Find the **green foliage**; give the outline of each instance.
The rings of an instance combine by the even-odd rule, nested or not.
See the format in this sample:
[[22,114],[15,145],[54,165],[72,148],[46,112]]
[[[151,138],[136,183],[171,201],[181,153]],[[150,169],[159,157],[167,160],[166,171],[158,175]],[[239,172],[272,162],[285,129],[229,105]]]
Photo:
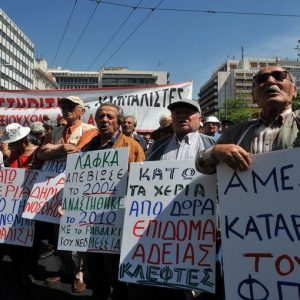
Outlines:
[[293,100],[292,106],[292,110],[294,111],[300,109],[300,95],[298,95],[296,99]]
[[249,120],[253,114],[259,112],[259,108],[253,106],[252,102],[251,102],[247,99],[246,99],[245,95],[240,95],[235,99],[226,99],[226,104],[225,102],[220,111],[220,116],[221,120],[228,119],[234,122],[238,122],[242,121]]

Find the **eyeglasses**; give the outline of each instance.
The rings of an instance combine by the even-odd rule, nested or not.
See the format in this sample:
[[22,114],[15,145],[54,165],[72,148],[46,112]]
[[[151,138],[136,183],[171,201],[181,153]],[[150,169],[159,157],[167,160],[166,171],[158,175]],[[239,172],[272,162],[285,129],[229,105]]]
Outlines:
[[267,73],[263,73],[255,75],[253,78],[254,83],[259,85],[260,84],[264,83],[268,80],[269,76],[271,76],[278,82],[282,81],[285,79],[287,79],[291,81],[292,83],[292,80],[289,74],[286,70],[281,70],[283,71],[275,71]]

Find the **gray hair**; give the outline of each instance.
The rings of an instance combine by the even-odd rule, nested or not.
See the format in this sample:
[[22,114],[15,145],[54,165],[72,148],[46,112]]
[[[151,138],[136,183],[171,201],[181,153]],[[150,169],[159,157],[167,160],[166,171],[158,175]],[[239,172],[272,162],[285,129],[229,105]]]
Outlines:
[[121,124],[124,120],[124,116],[123,109],[119,106],[115,104],[111,103],[107,102],[109,103],[102,103],[97,110],[95,114],[95,118],[96,118],[99,112],[102,107],[107,106],[116,108],[117,112],[118,112],[117,115],[118,124]]
[[124,119],[124,122],[126,118],[132,118],[134,123],[134,126],[137,126],[137,120],[134,114],[132,113],[127,113],[125,114],[124,115],[123,121]]

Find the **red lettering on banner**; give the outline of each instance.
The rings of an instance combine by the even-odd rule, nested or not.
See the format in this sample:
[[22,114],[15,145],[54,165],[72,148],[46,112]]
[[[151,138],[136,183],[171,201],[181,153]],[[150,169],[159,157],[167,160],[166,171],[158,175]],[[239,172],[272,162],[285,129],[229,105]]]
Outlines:
[[47,104],[49,104],[45,107],[49,108],[52,108],[56,107],[56,102],[54,98],[45,98],[46,105]]
[[33,122],[38,121],[43,122],[43,115],[39,114],[39,115],[34,114],[30,115],[27,115],[23,114],[25,115],[0,115],[0,127],[4,127],[12,123],[18,123],[24,126],[29,126],[31,122]]
[[39,106],[39,105],[38,101],[34,98],[29,98],[27,99],[28,103],[28,108],[32,108],[32,104],[34,105],[33,108],[38,108]]
[[28,98],[14,98],[11,97],[7,98],[0,98],[0,107],[13,108],[26,108],[53,108],[57,107],[56,103],[56,99],[52,97],[42,98],[38,98],[40,99],[30,97]]
[[[17,108],[26,108],[26,100],[23,98],[16,98],[17,102]],[[22,104],[21,102],[22,100]]]
[[0,125],[1,127],[5,127],[6,126],[5,121],[5,116],[4,115],[0,115]]
[[94,117],[93,114],[90,114],[89,118],[88,119],[87,123],[91,125],[95,125]]
[[[131,257],[132,260],[137,260],[141,263],[145,263],[157,265],[164,264],[171,264],[176,265],[184,263],[189,263],[193,265],[197,264],[198,266],[207,267],[211,267],[211,263],[206,259],[210,259],[209,254],[213,248],[213,244],[199,244],[197,246],[190,242],[186,244],[183,244],[179,242],[175,243],[169,242],[164,243],[152,243],[151,245],[147,246],[140,243],[136,246],[133,253]],[[196,250],[199,248],[201,251]]]
[[61,177],[55,185],[57,186],[58,185],[64,185],[65,181],[65,179],[63,176],[62,179]]
[[15,99],[13,98],[7,98],[6,100],[9,105],[7,106],[10,108],[12,108],[15,101]]
[[274,256],[270,253],[247,253],[243,255],[245,256],[243,257],[254,257],[255,259],[254,268],[255,272],[259,272],[259,261],[261,257],[268,258],[270,258]]

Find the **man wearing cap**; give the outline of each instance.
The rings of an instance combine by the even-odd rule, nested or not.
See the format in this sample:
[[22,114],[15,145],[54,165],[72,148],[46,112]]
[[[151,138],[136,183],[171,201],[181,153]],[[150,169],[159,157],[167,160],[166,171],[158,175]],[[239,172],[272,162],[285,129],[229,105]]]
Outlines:
[[82,122],[81,118],[85,111],[83,101],[77,96],[67,96],[69,97],[62,98],[58,100],[62,114],[64,118],[67,122],[66,126],[57,127],[53,130],[52,135],[51,143],[42,146],[38,153],[38,158],[41,160],[64,158],[68,154],[77,152],[95,136],[99,133],[96,127]]
[[220,138],[221,134],[219,132],[221,124],[221,123],[217,117],[213,116],[210,116],[206,118],[204,125],[204,132],[205,134],[210,136],[216,141]]
[[201,112],[200,107],[197,101],[189,99],[183,99],[169,104],[168,109],[171,111],[173,134],[167,138],[161,139],[155,142],[147,155],[147,160],[162,160],[185,159],[194,159],[195,155],[197,151],[206,149],[214,144],[214,140],[206,135],[197,132],[200,125],[201,117]]
[[[205,135],[198,132],[201,119],[201,112],[200,107],[197,101],[189,99],[183,99],[172,103],[167,107],[171,112],[172,122],[172,126],[174,133],[170,136],[156,141],[150,149],[147,158],[148,161],[161,160],[177,160],[194,159],[197,152],[211,147],[214,143],[213,139]],[[135,285],[131,290],[133,300],[143,299],[144,300],[150,300],[155,299],[160,300],[167,299],[180,300],[191,296],[187,291],[180,289],[166,288],[150,286],[141,286]]]
[[[59,99],[58,103],[62,112],[62,115],[67,122],[68,125],[57,127],[53,130],[51,142],[42,146],[38,152],[38,159],[42,160],[61,159],[65,159],[68,154],[77,152],[97,135],[98,131],[96,127],[82,122],[81,118],[85,111],[83,101],[77,96],[70,96]],[[75,279],[73,283],[73,291],[78,293],[83,291],[87,288],[83,280],[83,255],[80,253],[75,253],[64,251],[59,251],[60,257],[62,262],[62,266],[69,269],[68,271],[75,273]],[[60,273],[59,276],[51,277],[46,279],[46,283],[49,285],[60,283],[61,279]],[[58,235],[58,228],[55,223],[55,234]]]

